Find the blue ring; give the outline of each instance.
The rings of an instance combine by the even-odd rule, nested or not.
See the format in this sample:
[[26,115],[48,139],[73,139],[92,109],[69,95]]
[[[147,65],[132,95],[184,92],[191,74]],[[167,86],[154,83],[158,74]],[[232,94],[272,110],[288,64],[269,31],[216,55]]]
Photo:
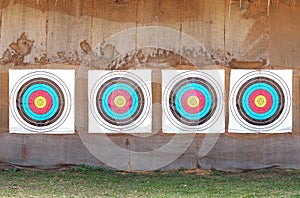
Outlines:
[[[114,84],[110,86],[104,91],[103,96],[101,101],[102,101],[103,108],[106,114],[110,117],[116,120],[124,120],[130,118],[136,111],[138,107],[139,99],[138,101],[138,96],[136,92],[133,88],[126,84],[122,83],[117,83],[119,84]],[[117,90],[122,90],[127,91],[130,95],[132,99],[132,105],[130,109],[126,112],[121,114],[115,112],[109,107],[108,103],[108,99],[111,93]]]
[[[212,98],[210,93],[207,88],[200,84],[194,83],[190,83],[181,87],[178,91],[175,97],[175,105],[176,109],[180,114],[182,116],[187,119],[192,120],[197,120],[201,119],[205,116],[206,116],[209,111],[210,111],[212,104]],[[189,112],[185,111],[183,107],[182,108],[181,100],[185,92],[190,90],[197,90],[203,94],[205,98],[206,103],[201,111],[195,114],[187,113]]]
[[[25,113],[31,118],[38,121],[44,121],[49,119],[53,116],[54,116],[58,109],[59,105],[59,100],[57,94],[53,88],[48,85],[44,84],[34,84],[27,89],[22,97],[22,107]],[[30,108],[28,104],[29,98],[32,93],[40,90],[47,92],[51,97],[52,99],[52,106],[50,110],[47,113],[43,114],[37,114],[33,112]]]
[[[279,98],[278,94],[274,88],[270,85],[266,83],[257,83],[250,86],[250,87],[246,89],[242,98],[242,105],[246,114],[250,117],[257,120],[264,120],[269,118],[275,114],[277,110],[278,104],[279,106]],[[252,92],[258,89],[262,89],[269,92],[272,97],[272,102],[273,102],[271,107],[267,112],[260,114],[253,111],[250,107],[248,101],[250,96]]]

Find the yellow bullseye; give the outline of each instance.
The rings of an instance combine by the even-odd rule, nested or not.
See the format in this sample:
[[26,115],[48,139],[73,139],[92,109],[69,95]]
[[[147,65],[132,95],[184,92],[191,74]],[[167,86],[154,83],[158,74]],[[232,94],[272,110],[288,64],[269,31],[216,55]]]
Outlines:
[[267,104],[267,100],[265,96],[261,95],[258,95],[255,99],[254,101],[256,106],[260,108],[262,108]]
[[34,103],[37,108],[44,108],[45,107],[47,103],[46,99],[42,96],[39,96],[35,98]]
[[114,100],[114,103],[116,107],[121,108],[125,106],[126,104],[126,98],[123,96],[116,96]]
[[188,96],[187,102],[188,106],[192,108],[194,108],[198,106],[200,102],[199,98],[196,96],[190,96],[189,98]]

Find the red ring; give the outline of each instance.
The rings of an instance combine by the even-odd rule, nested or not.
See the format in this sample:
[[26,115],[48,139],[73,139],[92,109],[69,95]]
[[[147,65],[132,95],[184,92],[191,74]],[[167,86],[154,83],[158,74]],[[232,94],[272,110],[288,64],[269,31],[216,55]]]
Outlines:
[[[203,110],[205,103],[206,105],[206,100],[204,96],[200,91],[196,90],[187,90],[183,95],[181,100],[181,104],[184,110],[188,112],[189,113],[194,114],[198,113]],[[187,101],[190,96],[196,96],[199,100],[199,105],[193,108],[188,105]]]
[[[248,100],[251,110],[255,112],[260,114],[265,113],[271,109],[273,102],[271,94],[267,91],[262,89],[258,89],[258,90],[253,91],[250,95]],[[266,105],[263,107],[259,107],[255,105],[255,98],[260,95],[261,95],[265,97],[267,101],[266,100]]]
[[[127,91],[123,90],[114,90],[110,95],[108,99],[108,104],[112,111],[119,114],[125,113],[131,108],[132,104],[132,99],[130,95]],[[125,97],[126,101],[126,104],[122,107],[118,107],[114,104],[114,100],[117,96],[121,96]]]
[[[50,94],[43,90],[36,90],[38,91],[34,91],[29,97],[28,104],[30,108],[34,113],[39,114],[44,114],[48,112],[52,107],[52,96],[51,98]],[[34,101],[38,96],[41,96],[45,98],[46,100],[46,106],[42,108],[39,108],[35,106]]]

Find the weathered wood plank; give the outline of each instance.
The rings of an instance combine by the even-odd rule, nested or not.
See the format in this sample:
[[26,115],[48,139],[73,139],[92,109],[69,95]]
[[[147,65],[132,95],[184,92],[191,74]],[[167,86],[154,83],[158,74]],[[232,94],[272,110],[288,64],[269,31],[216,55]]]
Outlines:
[[[224,51],[224,12],[225,2],[216,0],[202,0],[200,1],[191,1],[190,8],[192,5],[195,9],[191,12],[196,16],[189,17],[191,11],[183,9],[182,31],[195,39],[201,44],[208,53],[207,54],[213,62],[217,62],[223,63],[225,62]],[[201,63],[201,61],[198,66],[204,66],[201,64],[209,64],[205,62]]]
[[12,53],[16,53],[9,45],[14,42],[16,42],[19,37],[23,32],[28,37],[26,38],[34,41],[33,46],[29,54],[24,56],[24,62],[29,63],[34,63],[34,57],[39,57],[43,56],[46,52],[46,14],[40,10],[25,6],[20,4],[15,5],[6,7],[2,11],[1,37],[0,52],[1,56],[8,48]]
[[300,7],[297,3],[295,6],[291,6],[288,4],[283,2],[279,2],[278,5],[270,6],[270,64],[280,66],[291,68],[300,68],[300,57],[299,53],[300,49],[300,44],[299,29],[300,19],[299,15],[300,11]]
[[[119,35],[122,32],[131,28],[135,28],[136,24],[135,20],[135,2],[131,1],[124,3],[123,1],[115,2],[95,1],[93,5],[92,12],[94,13],[92,18],[91,41],[91,45],[97,60],[93,65],[94,67],[101,68],[109,68],[108,63],[113,60],[116,60],[115,57],[121,55],[131,49],[134,49],[135,43],[135,34],[131,34],[127,37],[123,35],[123,37]],[[107,14],[106,16],[103,16],[103,12]]]
[[228,64],[232,60],[252,62],[253,61],[263,61],[266,59],[267,64],[269,59],[268,50],[268,37],[269,33],[268,8],[268,1],[264,1],[256,0],[252,1],[238,0],[227,0],[226,3],[225,16],[226,14],[225,23],[225,53]]
[[60,62],[79,65],[85,56],[84,51],[80,48],[80,43],[85,40],[90,43],[91,33],[91,16],[81,16],[81,4],[74,2],[73,9],[76,9],[78,14],[76,16],[67,14],[63,12],[49,11],[48,24],[47,52],[47,56],[50,62]]

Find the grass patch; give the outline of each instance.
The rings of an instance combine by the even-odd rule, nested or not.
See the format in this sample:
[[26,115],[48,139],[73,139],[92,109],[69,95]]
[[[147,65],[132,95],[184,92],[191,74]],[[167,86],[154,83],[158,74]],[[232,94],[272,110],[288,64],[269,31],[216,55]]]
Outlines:
[[65,171],[20,171],[14,170],[4,171],[0,171],[0,197],[291,197],[296,196],[300,197],[300,171],[296,170],[264,170],[239,173],[228,173],[216,171],[186,171],[182,170],[174,172],[161,172],[129,173],[109,171],[104,169],[82,166],[78,168]]

